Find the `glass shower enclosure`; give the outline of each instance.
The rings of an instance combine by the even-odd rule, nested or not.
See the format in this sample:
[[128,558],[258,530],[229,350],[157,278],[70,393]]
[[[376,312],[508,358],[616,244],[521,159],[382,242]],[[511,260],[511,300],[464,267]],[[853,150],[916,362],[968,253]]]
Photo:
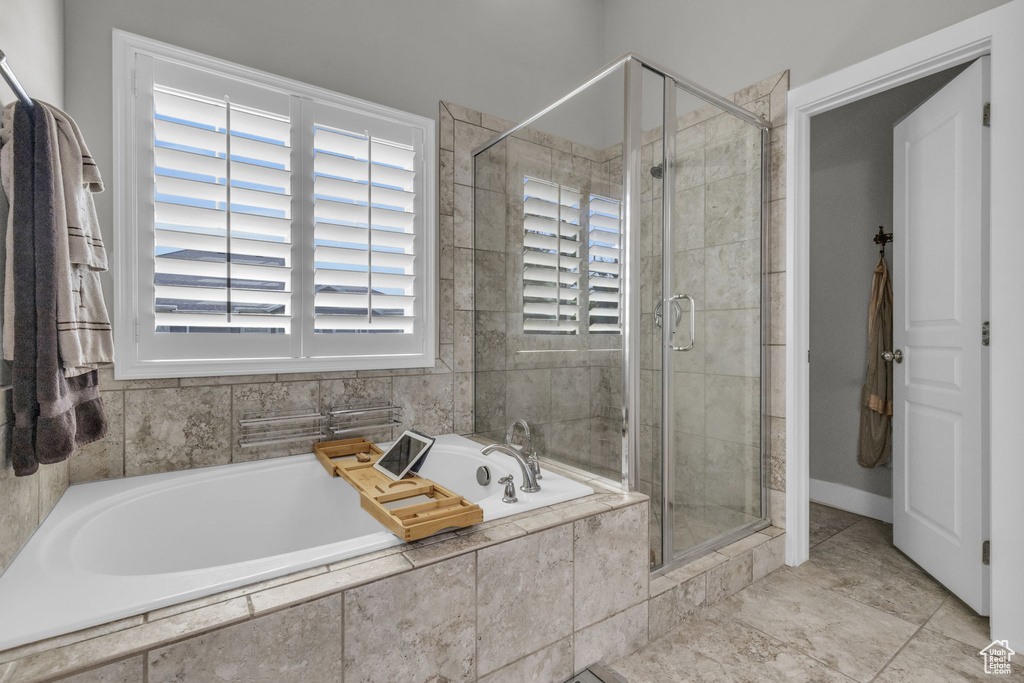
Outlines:
[[474,378],[476,434],[503,442],[508,424],[519,417],[529,422],[540,456],[651,496],[651,567],[667,566],[704,554],[769,524],[765,483],[768,294],[763,265],[767,260],[768,122],[727,100],[630,52],[539,113],[474,150]]

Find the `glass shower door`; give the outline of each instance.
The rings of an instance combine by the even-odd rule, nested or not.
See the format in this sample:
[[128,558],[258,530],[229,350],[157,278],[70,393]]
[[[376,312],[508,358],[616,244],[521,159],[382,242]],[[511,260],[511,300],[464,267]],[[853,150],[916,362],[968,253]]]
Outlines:
[[763,523],[762,460],[762,240],[763,130],[698,98],[666,79],[664,183],[666,216],[661,240],[654,240],[655,248],[661,247],[661,315],[655,310],[661,363],[663,479],[664,483],[662,553],[665,561],[702,554]]

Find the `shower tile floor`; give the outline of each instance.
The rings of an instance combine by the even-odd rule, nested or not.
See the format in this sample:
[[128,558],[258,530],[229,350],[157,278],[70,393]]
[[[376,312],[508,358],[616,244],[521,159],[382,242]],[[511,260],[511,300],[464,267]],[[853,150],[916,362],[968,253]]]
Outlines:
[[631,655],[614,662],[611,666],[631,683],[655,683],[695,681],[837,681],[935,683],[941,682],[999,680],[1024,682],[1024,668],[1015,662],[1012,676],[986,676],[978,651],[989,644],[988,619],[979,617],[892,545],[892,526],[829,507],[811,503],[810,559],[798,568],[784,567],[722,602],[688,619],[680,626]]

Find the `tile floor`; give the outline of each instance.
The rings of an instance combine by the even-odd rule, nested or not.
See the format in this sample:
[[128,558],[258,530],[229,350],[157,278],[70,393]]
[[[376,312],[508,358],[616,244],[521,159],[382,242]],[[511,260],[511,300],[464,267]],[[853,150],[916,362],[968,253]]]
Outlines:
[[843,511],[811,503],[810,559],[798,568],[785,567],[697,615],[635,653],[611,664],[630,683],[659,683],[691,681],[833,681],[936,683],[948,681],[1000,680],[1024,682],[1024,666],[1015,665],[1011,676],[986,676],[978,651],[989,643],[988,620],[978,616],[892,546],[892,526]]

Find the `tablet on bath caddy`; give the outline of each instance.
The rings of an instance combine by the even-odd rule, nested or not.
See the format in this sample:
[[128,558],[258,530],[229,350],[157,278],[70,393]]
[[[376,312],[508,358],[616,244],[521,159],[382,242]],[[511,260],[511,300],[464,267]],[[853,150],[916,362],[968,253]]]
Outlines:
[[416,473],[422,464],[423,460],[435,441],[432,437],[407,429],[401,436],[374,464],[374,468],[396,481],[401,479],[410,472]]

